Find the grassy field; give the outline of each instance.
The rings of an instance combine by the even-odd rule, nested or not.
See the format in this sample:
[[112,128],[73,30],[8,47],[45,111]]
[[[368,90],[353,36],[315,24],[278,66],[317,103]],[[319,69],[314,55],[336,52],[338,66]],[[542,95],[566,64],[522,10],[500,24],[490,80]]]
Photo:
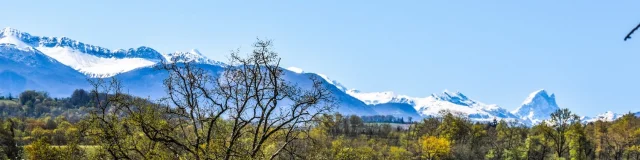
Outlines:
[[[93,155],[97,154],[98,150],[98,148],[101,146],[95,145],[79,145],[79,149],[80,148],[85,151],[85,154],[88,155]],[[62,146],[52,145],[51,147],[57,148],[58,149],[62,149],[66,148],[66,146]],[[27,147],[31,145],[26,145],[23,147]]]
[[17,104],[17,102],[12,100],[0,100],[0,103],[13,104]]
[[98,150],[97,152],[99,146],[95,145],[80,145],[80,149],[81,147],[85,152],[88,155],[93,155],[97,154]]

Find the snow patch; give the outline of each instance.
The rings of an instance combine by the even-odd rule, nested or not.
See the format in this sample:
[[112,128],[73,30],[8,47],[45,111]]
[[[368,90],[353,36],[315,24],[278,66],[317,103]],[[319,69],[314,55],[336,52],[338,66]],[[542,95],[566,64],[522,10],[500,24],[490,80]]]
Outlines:
[[370,105],[380,104],[384,103],[388,103],[392,100],[397,96],[395,93],[389,91],[385,92],[377,92],[363,93],[357,90],[351,89],[346,91],[346,93],[364,102],[365,104]]
[[[29,45],[20,40],[16,37],[12,35],[6,35],[2,38],[0,38],[0,44],[11,44],[15,45],[15,47],[19,49],[24,51],[28,51],[32,50],[32,47]],[[6,27],[3,32],[6,33],[10,33],[6,31],[7,29]]]
[[285,68],[288,70],[299,74],[304,73],[304,72],[301,68],[293,67],[287,67],[289,68]]
[[83,52],[66,47],[54,47],[50,48],[46,47],[38,47],[36,48],[46,55],[55,59],[60,62],[77,70],[81,72],[89,75],[95,78],[103,78],[110,77],[123,72],[127,72],[138,68],[151,66],[157,63],[156,62],[141,58],[104,58],[84,53]]

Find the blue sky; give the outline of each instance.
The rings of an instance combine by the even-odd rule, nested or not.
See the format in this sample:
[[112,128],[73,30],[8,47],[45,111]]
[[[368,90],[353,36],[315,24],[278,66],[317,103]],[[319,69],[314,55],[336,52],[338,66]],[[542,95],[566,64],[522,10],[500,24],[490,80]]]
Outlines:
[[519,106],[529,93],[542,88],[556,94],[558,104],[582,115],[592,115],[609,110],[616,112],[639,111],[640,89],[640,35],[628,42],[621,41],[627,32],[640,22],[639,1],[560,1],[550,0],[528,1],[387,1],[281,1],[274,2],[258,1],[227,2],[201,1],[135,1],[115,0],[98,2],[69,0],[65,1],[27,1],[3,1],[0,26],[8,26],[37,35],[50,36],[66,36],[84,42],[114,49],[149,46],[161,52],[187,51],[195,47],[210,58],[225,61],[230,50],[238,48],[247,52],[257,37],[274,39],[276,49],[282,57],[284,67],[295,66],[310,72],[323,73],[349,87],[368,92],[389,90],[412,96],[427,96],[447,89],[461,92],[474,99],[487,103],[497,104],[510,110]]

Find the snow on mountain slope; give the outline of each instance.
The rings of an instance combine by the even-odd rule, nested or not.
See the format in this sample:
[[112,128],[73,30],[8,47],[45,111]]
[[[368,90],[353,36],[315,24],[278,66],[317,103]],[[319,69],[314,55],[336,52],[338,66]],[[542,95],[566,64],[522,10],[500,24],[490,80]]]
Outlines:
[[6,28],[1,31],[3,33],[8,33],[3,35],[5,36],[0,37],[0,44],[8,44],[15,45],[15,48],[22,50],[28,51],[32,50],[32,47],[18,39],[15,35],[9,34],[11,30],[10,28]]
[[472,100],[467,97],[460,92],[452,93],[445,90],[442,94],[433,94],[429,97],[420,99],[415,102],[416,106],[421,106],[418,109],[419,112],[424,115],[432,115],[442,110],[450,110],[456,112],[460,112],[468,116],[472,119],[478,121],[490,121],[496,118],[501,119],[512,120],[517,118],[506,110],[494,104],[486,104]]
[[311,78],[319,80],[324,82],[324,86],[332,93],[333,98],[336,102],[337,107],[334,111],[338,112],[345,115],[375,115],[379,114],[372,107],[353,97],[344,92],[344,86],[340,85],[337,81],[333,81],[324,76],[320,74],[314,73],[307,73],[297,68],[293,68],[289,67],[284,70],[284,79],[297,85],[304,88],[304,86],[311,86]]
[[[311,73],[317,75],[324,79],[324,80],[330,84],[335,86],[336,87],[340,90],[344,92],[348,91],[347,90],[346,87],[342,85],[342,84],[337,81],[331,79],[327,76],[323,74],[317,73]],[[296,67],[289,67],[285,69],[295,73],[301,74],[305,73],[303,69]]]
[[621,114],[615,113],[611,111],[607,111],[607,112],[600,114],[594,117],[589,117],[585,116],[581,117],[582,122],[586,123],[598,121],[613,121],[623,116],[625,114]]
[[0,43],[7,43],[15,45],[18,49],[27,50],[35,48],[46,55],[51,57],[63,64],[71,67],[74,69],[91,77],[110,77],[116,74],[129,71],[138,68],[150,66],[164,59],[157,51],[147,47],[140,47],[136,49],[131,48],[127,50],[121,49],[113,51],[108,49],[83,43],[64,37],[60,38],[54,37],[45,37],[33,36],[27,33],[8,27],[0,30]]
[[302,74],[300,73],[304,73],[304,72],[301,68],[293,67],[290,67],[286,68],[286,69],[295,73]]
[[[158,98],[166,96],[163,89],[162,82],[167,76],[166,72],[156,70],[152,66],[162,61],[175,62],[193,62],[198,66],[214,72],[220,71],[225,64],[217,61],[211,60],[195,49],[188,52],[178,52],[166,54],[161,54],[149,47],[143,47],[127,49],[111,50],[97,46],[87,44],[64,37],[45,37],[35,36],[10,28],[0,29],[0,46],[8,49],[0,51],[0,82],[14,85],[9,92],[20,92],[26,89],[37,89],[57,94],[70,94],[73,89],[86,87],[86,77],[107,77],[116,76],[122,81],[128,92],[138,96]],[[334,95],[340,107],[336,111],[346,114],[363,115],[373,115],[377,114],[371,107],[356,99],[344,93],[344,87],[337,82],[331,80],[325,75],[311,73],[291,72],[285,72],[285,80],[308,87],[312,84],[309,78],[323,80],[324,84]],[[7,88],[0,88],[1,92]],[[65,76],[60,77],[55,75]]]
[[191,51],[187,52],[177,52],[165,54],[163,54],[163,57],[169,62],[175,62],[173,61],[182,62],[190,62],[206,64],[217,65],[223,66],[225,64],[224,63],[217,61],[209,59],[201,53],[196,49],[192,49]]
[[524,121],[531,121],[532,124],[536,124],[544,120],[550,119],[550,114],[554,112],[559,109],[560,109],[557,104],[555,98],[554,94],[549,95],[544,89],[542,89],[532,93],[528,96],[520,107],[513,111],[511,113],[519,117]]
[[49,92],[51,96],[58,97],[65,97],[72,93],[73,89],[86,88],[89,86],[84,75],[73,69],[45,55],[39,51],[34,49],[24,50],[24,48],[14,44],[0,43],[0,84],[4,85],[0,89],[0,95],[12,94],[16,95],[26,90],[37,90]]
[[62,63],[90,76],[95,78],[99,77],[100,78],[110,77],[120,73],[127,72],[139,68],[144,67],[151,66],[157,63],[156,62],[141,58],[108,58],[98,57],[93,55],[87,54],[77,50],[66,47],[37,47],[36,49],[40,50],[43,53],[57,60]]
[[398,98],[406,98],[407,96],[400,95],[396,95],[395,93],[390,91],[382,92],[372,92],[364,93],[358,90],[352,89],[346,91],[346,93],[360,100],[369,105],[373,105],[387,103],[399,101]]
[[355,90],[348,90],[347,93],[370,105],[375,105],[391,103],[399,103],[412,105],[417,112],[423,117],[438,115],[441,111],[449,111],[458,114],[466,115],[471,119],[477,121],[489,121],[494,119],[492,118],[511,120],[517,118],[506,110],[494,104],[486,104],[472,100],[459,92],[452,93],[446,90],[440,94],[433,94],[429,96],[421,98],[412,97],[404,95],[397,95],[392,92],[381,92],[365,93]]
[[[151,67],[161,61],[169,61],[194,62],[215,71],[219,70],[224,63],[209,59],[197,50],[162,54],[151,48],[143,46],[136,48],[112,50],[76,41],[66,37],[50,37],[36,36],[10,28],[0,29],[0,84],[9,84],[10,87],[0,88],[0,92],[5,91],[16,92],[31,88],[44,90],[54,94],[69,94],[68,90],[85,87],[86,77],[108,77],[121,75],[129,89],[140,96],[149,95],[153,97],[162,97],[162,79],[166,77],[165,73],[156,71]],[[480,103],[471,99],[459,92],[453,92],[445,91],[440,94],[435,94],[425,97],[412,97],[391,92],[378,92],[364,93],[357,90],[348,90],[345,86],[323,74],[313,73],[308,73],[298,67],[288,67],[287,79],[294,83],[308,83],[308,77],[324,80],[330,89],[339,100],[342,107],[338,110],[347,114],[369,115],[376,114],[402,116],[433,116],[444,110],[461,113],[474,120],[483,121],[491,120],[495,117],[501,119],[518,119],[523,122],[533,124],[548,119],[550,114],[559,108],[556,103],[554,94],[549,95],[545,90],[540,90],[530,94],[520,107],[512,112],[508,112],[497,105]],[[593,117],[583,117],[585,121],[602,120],[614,120],[622,115],[610,112]],[[640,116],[640,112],[635,114]]]

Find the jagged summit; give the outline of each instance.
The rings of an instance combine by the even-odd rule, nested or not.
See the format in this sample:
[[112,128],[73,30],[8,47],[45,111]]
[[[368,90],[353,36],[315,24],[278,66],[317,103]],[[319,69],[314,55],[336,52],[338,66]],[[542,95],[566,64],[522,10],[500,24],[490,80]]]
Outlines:
[[9,27],[7,27],[3,28],[0,32],[0,36],[15,35],[17,35],[21,33],[19,30]]
[[549,95],[545,89],[541,89],[531,93],[525,100],[526,101],[523,101],[522,105],[529,104],[529,103],[533,103],[536,98],[542,98],[551,102],[555,103],[555,95],[553,94]]
[[29,33],[23,32],[15,28],[10,27],[6,27],[1,30],[0,31],[0,37],[9,36],[14,36],[20,38],[26,37],[30,37],[31,35]]
[[10,28],[4,28],[0,34],[0,44],[13,47],[17,49],[26,51],[30,51],[34,50],[33,47],[25,43],[15,36],[14,32],[12,32]]
[[521,119],[526,121],[530,121],[534,124],[550,118],[550,114],[554,112],[559,109],[560,109],[556,103],[555,94],[551,94],[549,95],[547,91],[543,89],[541,89],[531,93],[523,102],[521,106],[512,112],[515,115],[521,117]]

